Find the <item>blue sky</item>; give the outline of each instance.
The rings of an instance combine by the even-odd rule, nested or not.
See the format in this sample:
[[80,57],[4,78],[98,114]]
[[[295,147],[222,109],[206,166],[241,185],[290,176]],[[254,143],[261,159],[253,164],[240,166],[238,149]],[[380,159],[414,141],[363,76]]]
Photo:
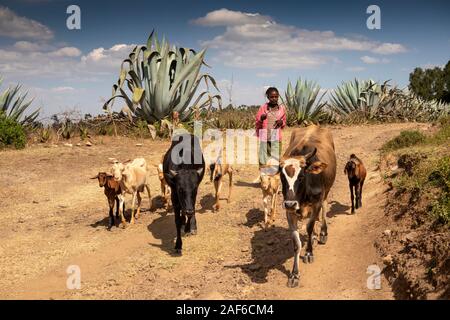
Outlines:
[[[0,75],[5,79],[3,86],[19,82],[35,97],[35,106],[43,105],[43,117],[70,109],[92,114],[101,113],[102,99],[108,98],[111,93],[111,86],[117,78],[121,60],[125,58],[134,44],[144,43],[152,29],[165,36],[173,43],[198,49],[208,47],[206,62],[213,67],[203,69],[218,81],[225,103],[229,100],[225,89],[233,76],[233,101],[237,104],[260,104],[264,102],[263,87],[272,84],[284,90],[288,79],[294,80],[299,77],[317,81],[325,89],[331,89],[341,82],[355,78],[381,80],[392,79],[392,83],[405,87],[408,83],[409,73],[417,66],[425,67],[442,66],[450,59],[450,3],[446,1],[347,1],[343,3],[331,1],[134,1],[129,3],[108,1],[17,0],[0,2]],[[76,3],[81,9],[81,30],[68,30],[66,26],[66,7]],[[381,30],[369,30],[366,25],[367,17],[366,8],[373,3],[381,8]]]

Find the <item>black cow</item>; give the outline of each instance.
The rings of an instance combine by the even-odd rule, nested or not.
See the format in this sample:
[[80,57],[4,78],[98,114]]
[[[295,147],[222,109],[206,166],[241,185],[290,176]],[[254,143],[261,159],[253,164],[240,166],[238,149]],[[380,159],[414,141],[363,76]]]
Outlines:
[[203,178],[205,171],[205,163],[199,140],[196,136],[189,134],[180,134],[173,137],[171,146],[163,158],[163,169],[164,177],[171,190],[171,195],[172,205],[174,209],[177,233],[177,237],[175,247],[176,252],[181,254],[182,247],[181,232],[181,228],[184,223],[185,227],[185,233],[196,234],[197,230],[195,214],[195,205],[198,187]]

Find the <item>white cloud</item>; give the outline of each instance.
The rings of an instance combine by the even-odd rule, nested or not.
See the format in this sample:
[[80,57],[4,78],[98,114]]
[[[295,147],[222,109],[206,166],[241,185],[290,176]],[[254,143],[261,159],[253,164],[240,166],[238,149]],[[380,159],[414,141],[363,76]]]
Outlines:
[[361,57],[361,59],[364,63],[369,64],[378,64],[382,63],[385,64],[391,62],[388,59],[384,58],[381,59],[379,58],[368,56],[365,56]]
[[43,77],[58,77],[64,79],[90,79],[94,76],[109,74],[110,75],[118,75],[120,64],[128,55],[135,45],[131,44],[129,45],[121,44],[115,45],[108,49],[100,48],[96,48],[84,55],[81,50],[75,47],[69,47],[55,48],[37,43],[24,41],[20,41],[10,48],[4,49],[0,49],[0,73],[5,77],[13,77],[17,78],[38,76]]
[[192,21],[196,24],[206,26],[225,26],[225,31],[211,40],[203,41],[202,45],[217,50],[217,54],[212,61],[221,61],[228,66],[243,68],[261,68],[275,70],[293,68],[303,69],[310,68],[315,68],[330,62],[336,62],[336,57],[330,56],[331,52],[344,51],[367,51],[382,54],[389,54],[402,52],[406,50],[401,44],[389,43],[381,43],[358,37],[351,38],[338,36],[333,31],[312,31],[278,23],[268,16],[264,16],[257,13],[246,13],[224,9],[210,12],[205,16]]
[[64,47],[48,54],[54,57],[77,57],[81,55],[82,53],[78,48],[74,47]]
[[388,54],[393,54],[406,52],[407,50],[403,45],[394,43],[384,43],[373,49],[373,51],[374,53],[387,55]]
[[15,43],[13,47],[18,50],[21,51],[35,51],[40,50],[41,46],[37,43],[33,43],[28,41],[19,41]]
[[7,7],[0,6],[0,36],[4,36],[12,38],[21,39],[25,38],[39,40],[51,40],[54,36],[53,31],[46,26],[34,20],[25,17],[21,17]]
[[61,87],[57,87],[51,88],[51,91],[54,92],[71,92],[75,91],[75,88],[68,86],[63,86]]
[[273,19],[267,16],[263,16],[259,14],[244,13],[239,11],[232,11],[225,8],[221,8],[223,9],[213,11],[208,13],[205,17],[199,18],[192,21],[195,24],[206,26],[228,26],[250,24],[256,23],[263,24]]
[[119,73],[120,64],[128,55],[133,49],[137,45],[133,44],[116,44],[110,48],[106,49],[102,47],[93,49],[88,54],[81,56],[81,62],[83,66],[99,68],[103,70],[114,70]]
[[255,76],[262,78],[269,78],[276,77],[277,75],[276,73],[260,72],[255,74],[257,75]]
[[346,71],[353,72],[360,72],[366,70],[364,69],[366,68],[357,66],[355,67],[349,67],[345,69]]

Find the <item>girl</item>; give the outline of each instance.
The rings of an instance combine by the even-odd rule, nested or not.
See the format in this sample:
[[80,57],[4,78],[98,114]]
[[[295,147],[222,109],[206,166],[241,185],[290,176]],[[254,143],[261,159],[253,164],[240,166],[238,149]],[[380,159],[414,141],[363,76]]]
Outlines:
[[286,125],[286,109],[284,105],[278,104],[279,96],[278,90],[274,87],[269,87],[266,92],[266,96],[269,101],[260,107],[256,116],[256,121],[255,125],[256,129],[256,134],[259,139],[260,144],[259,161],[260,166],[266,164],[268,159],[271,157],[279,160],[281,148],[281,131]]

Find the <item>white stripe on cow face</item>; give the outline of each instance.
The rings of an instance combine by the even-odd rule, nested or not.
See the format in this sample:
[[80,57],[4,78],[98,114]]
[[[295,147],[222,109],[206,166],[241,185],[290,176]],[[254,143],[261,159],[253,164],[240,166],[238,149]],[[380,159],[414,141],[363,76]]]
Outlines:
[[[291,158],[284,160],[284,164],[282,170],[282,171],[288,183],[289,188],[293,193],[294,191],[294,185],[302,169],[300,164],[300,160],[292,158]],[[294,169],[294,173],[293,177],[291,177],[287,174],[285,168],[288,166],[292,166]]]

